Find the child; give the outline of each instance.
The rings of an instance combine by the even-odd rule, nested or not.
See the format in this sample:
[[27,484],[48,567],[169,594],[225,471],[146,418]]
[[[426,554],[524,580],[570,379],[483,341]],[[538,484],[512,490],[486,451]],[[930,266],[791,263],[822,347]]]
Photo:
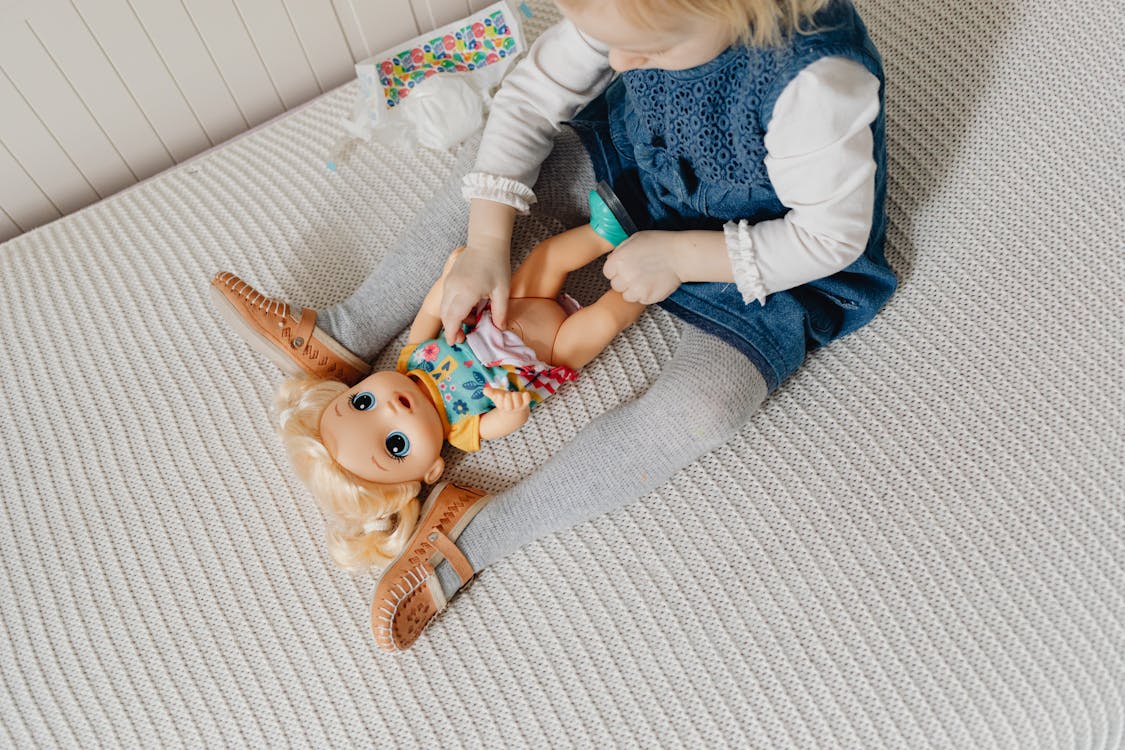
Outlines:
[[[567,19],[545,32],[505,82],[486,126],[473,171],[463,179],[468,212],[447,196],[433,207],[350,299],[323,316],[313,353],[284,335],[271,345],[308,368],[313,354],[335,365],[343,360],[322,355],[333,338],[364,358],[376,353],[406,322],[402,307],[417,304],[425,293],[409,277],[441,272],[426,250],[462,244],[458,235],[468,219],[468,243],[446,278],[441,314],[448,333],[484,297],[490,298],[497,325],[505,325],[512,218],[536,202],[566,223],[579,223],[580,197],[596,179],[610,183],[641,230],[612,251],[603,271],[625,300],[659,304],[689,323],[671,360],[644,395],[595,419],[528,479],[494,497],[444,484],[431,494],[403,554],[382,573],[372,607],[376,639],[385,648],[407,649],[450,597],[477,571],[537,537],[601,515],[655,489],[681,468],[732,438],[759,406],[803,361],[806,353],[866,324],[893,293],[897,280],[883,257],[885,172],[881,60],[849,0],[557,0]],[[270,307],[262,328],[310,333],[313,325],[281,303],[251,295],[247,315]]]

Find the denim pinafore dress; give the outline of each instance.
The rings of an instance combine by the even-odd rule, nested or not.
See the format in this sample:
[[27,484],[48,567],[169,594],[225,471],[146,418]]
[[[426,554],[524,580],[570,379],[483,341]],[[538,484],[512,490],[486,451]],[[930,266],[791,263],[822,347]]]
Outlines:
[[[734,45],[707,63],[682,71],[646,69],[625,72],[570,121],[591,156],[597,179],[610,184],[639,230],[721,229],[727,221],[759,222],[783,217],[788,210],[779,200],[766,174],[764,136],[776,101],[786,86],[804,67],[825,56],[841,56],[862,63],[880,82],[880,103],[884,97],[881,59],[854,7],[845,0],[837,0],[816,17],[812,33],[795,33],[779,47],[763,49]],[[801,365],[807,353],[866,324],[892,295],[898,281],[884,258],[886,169],[883,107],[872,126],[876,167],[874,213],[870,236],[863,255],[845,269],[829,277],[767,296],[765,304],[745,303],[734,283],[684,283],[660,305],[679,317],[735,346],[761,371],[769,389],[774,390]]]

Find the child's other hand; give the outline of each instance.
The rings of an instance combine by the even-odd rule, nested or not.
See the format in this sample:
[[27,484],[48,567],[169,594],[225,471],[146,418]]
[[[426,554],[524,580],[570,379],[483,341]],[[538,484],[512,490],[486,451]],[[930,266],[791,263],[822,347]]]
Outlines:
[[661,301],[670,295],[684,282],[677,267],[678,255],[677,233],[664,231],[641,231],[628,238],[609,254],[603,268],[604,275],[610,280],[612,288],[622,294],[625,301],[651,304]]
[[530,393],[517,391],[509,391],[491,386],[484,387],[484,395],[493,401],[497,410],[511,412],[515,412],[530,408]]
[[503,330],[506,325],[506,315],[510,283],[510,271],[507,248],[469,247],[460,254],[444,280],[440,308],[440,316],[448,344],[458,344],[466,339],[461,325],[481,299],[488,298],[492,304],[492,317],[496,325]]

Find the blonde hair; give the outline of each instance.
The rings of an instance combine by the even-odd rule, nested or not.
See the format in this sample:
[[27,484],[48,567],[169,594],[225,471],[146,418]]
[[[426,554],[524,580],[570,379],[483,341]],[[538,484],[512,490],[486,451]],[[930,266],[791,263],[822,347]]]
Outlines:
[[[833,0],[613,0],[621,13],[627,20],[643,28],[656,29],[661,20],[668,20],[683,12],[720,20],[739,30],[738,41],[744,44],[762,47],[776,45],[793,32],[804,33],[810,30],[812,18]],[[592,1],[600,3],[604,0],[563,0],[569,5],[581,7]]]
[[328,452],[321,438],[319,425],[322,413],[338,395],[348,390],[348,386],[334,380],[320,380],[302,376],[288,378],[279,385],[275,393],[273,413],[277,429],[297,476],[311,493],[327,520],[327,545],[332,557],[341,568],[357,572],[384,567],[401,551],[418,521],[420,482],[414,481],[388,485],[371,482],[355,475],[338,465]]

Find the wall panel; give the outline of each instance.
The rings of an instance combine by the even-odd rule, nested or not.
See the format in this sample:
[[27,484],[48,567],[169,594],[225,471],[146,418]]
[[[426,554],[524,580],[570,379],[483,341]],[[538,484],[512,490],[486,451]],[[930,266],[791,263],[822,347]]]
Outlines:
[[180,0],[130,0],[130,5],[182,94],[212,144],[221,142],[244,130],[248,125],[201,37],[195,31],[193,21]]
[[42,127],[68,156],[89,185],[100,196],[108,195],[131,183],[134,179],[127,165],[35,34],[28,23],[0,28],[0,67],[35,114]]
[[106,134],[126,163],[134,179],[142,179],[174,164],[172,156],[159,137],[143,111],[72,5],[59,2],[49,18],[30,17],[28,23]]
[[332,0],[332,4],[335,15],[347,42],[352,58],[357,61],[370,56],[373,51],[368,42],[354,4],[351,0]]
[[277,88],[270,76],[243,22],[237,7],[232,0],[184,0],[184,5],[193,19],[195,27],[218,67],[224,80],[240,106],[242,114],[249,126],[257,125],[284,110],[284,106]]
[[71,0],[74,6],[110,62],[174,159],[178,162],[212,145],[197,116],[190,106],[127,0]]
[[[4,214],[21,232],[57,218],[61,215],[49,198],[22,167],[2,142],[2,134],[0,134],[0,208]],[[13,232],[10,236],[14,236],[18,232]]]
[[358,59],[369,56],[398,42],[406,40],[420,33],[414,17],[414,12],[409,0],[385,0],[379,4],[363,0],[345,0],[344,4],[349,10],[347,16],[358,25],[365,51]]
[[285,0],[284,4],[291,20],[319,87],[325,91],[344,83],[353,76],[352,66],[353,60],[347,41],[331,0]]
[[321,93],[306,53],[298,37],[288,12],[282,0],[237,0],[235,4],[245,27],[285,107],[290,108],[310,99]]
[[459,18],[466,16],[470,12],[467,0],[412,0],[412,6],[419,26],[429,29],[437,28]]
[[353,78],[353,62],[488,5],[488,0],[0,0],[0,241],[72,211],[168,167]]
[[7,74],[0,70],[0,133],[0,140],[23,169],[31,174],[42,191],[56,208],[63,213],[69,213],[97,200],[99,196],[69,156],[55,139]]
[[3,210],[0,210],[0,236],[13,236],[19,233],[20,231],[19,227],[13,222]]

